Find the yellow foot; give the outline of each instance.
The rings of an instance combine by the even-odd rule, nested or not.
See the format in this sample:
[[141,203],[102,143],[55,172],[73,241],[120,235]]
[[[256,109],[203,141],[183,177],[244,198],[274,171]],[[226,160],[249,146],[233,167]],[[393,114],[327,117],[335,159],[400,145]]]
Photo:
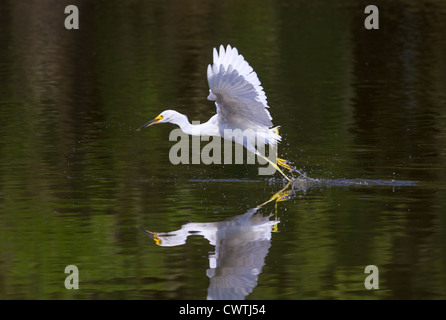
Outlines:
[[162,240],[158,237],[157,233],[153,233],[153,239],[156,244],[156,245],[160,245],[162,244]]
[[291,190],[288,189],[291,183],[288,183],[284,188],[274,194],[266,203],[273,201],[279,202],[288,200],[288,196],[291,194]]
[[277,158],[277,165],[278,165],[286,169],[291,171],[293,169],[289,166],[291,165],[288,165],[288,161],[280,158]]
[[291,185],[292,182],[288,182],[288,183],[284,188],[277,192],[268,200],[261,204],[257,206],[257,210],[258,209],[262,207],[268,203],[274,201],[277,203],[277,202],[284,201],[288,200],[288,196],[291,194],[291,190],[288,190],[288,189]]
[[271,200],[275,200],[276,202],[287,201],[289,196],[291,192],[290,190],[286,190],[279,192],[273,196]]
[[149,235],[154,241],[156,245],[161,245],[163,240],[158,237],[158,233],[149,231],[147,230],[142,229],[142,231]]

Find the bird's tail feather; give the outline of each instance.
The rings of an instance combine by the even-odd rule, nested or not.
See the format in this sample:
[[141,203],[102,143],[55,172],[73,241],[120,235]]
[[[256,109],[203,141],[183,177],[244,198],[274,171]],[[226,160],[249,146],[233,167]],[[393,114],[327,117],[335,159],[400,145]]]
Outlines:
[[270,129],[269,128],[271,137],[270,136],[270,141],[268,141],[269,144],[276,145],[281,141],[281,137],[279,133],[279,130],[280,126],[276,126],[276,127]]

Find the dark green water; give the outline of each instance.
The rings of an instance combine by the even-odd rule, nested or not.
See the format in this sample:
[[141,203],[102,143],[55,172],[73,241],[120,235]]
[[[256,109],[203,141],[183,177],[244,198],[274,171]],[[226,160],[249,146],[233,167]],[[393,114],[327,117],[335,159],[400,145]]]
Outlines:
[[[199,299],[224,297],[254,299],[446,299],[446,4],[442,1],[374,1],[380,11],[380,30],[364,29],[366,2],[356,1],[126,1],[6,1],[0,1],[0,299]],[[212,47],[229,43],[238,48],[258,74],[267,95],[274,124],[281,126],[281,154],[311,179],[288,188],[281,202],[266,202],[285,186],[279,173],[272,178],[257,175],[257,165],[171,165],[168,152],[174,143],[167,139],[174,125],[160,125],[138,132],[134,130],[166,109],[175,109],[188,115],[190,120],[206,121],[216,110],[207,97],[206,67],[212,60]],[[79,6],[80,30],[64,29],[64,7],[70,3]],[[379,267],[379,290],[366,290],[364,268],[370,264]],[[76,265],[79,270],[79,290],[67,290],[64,285],[66,265]]]

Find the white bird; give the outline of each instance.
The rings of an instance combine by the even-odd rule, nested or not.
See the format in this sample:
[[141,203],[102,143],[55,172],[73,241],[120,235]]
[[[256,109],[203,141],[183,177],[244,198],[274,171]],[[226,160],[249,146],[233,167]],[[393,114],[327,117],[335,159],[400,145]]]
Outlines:
[[[281,139],[277,127],[273,128],[272,119],[268,110],[267,98],[256,73],[236,48],[229,45],[225,48],[221,45],[218,52],[215,47],[213,53],[213,65],[208,65],[207,74],[208,82],[210,90],[207,99],[215,102],[217,113],[206,122],[198,125],[192,125],[186,116],[174,110],[165,110],[154,119],[141,126],[138,130],[159,123],[172,123],[178,125],[184,133],[191,135],[210,136],[217,136],[225,138],[225,129],[235,130],[239,128],[238,132],[245,132],[249,130],[255,134],[255,141],[262,141],[276,148]],[[239,135],[235,135],[230,138],[237,143],[242,144],[246,149],[267,161],[289,181],[292,181],[278,166],[292,170],[285,160],[276,157],[276,163],[259,152],[252,140],[244,138]]]

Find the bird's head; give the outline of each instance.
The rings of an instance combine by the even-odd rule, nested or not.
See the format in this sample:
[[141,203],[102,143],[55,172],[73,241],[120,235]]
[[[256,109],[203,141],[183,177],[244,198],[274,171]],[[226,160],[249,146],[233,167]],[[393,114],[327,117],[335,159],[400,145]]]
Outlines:
[[149,126],[160,123],[166,123],[168,122],[173,123],[176,121],[174,120],[178,118],[179,113],[173,110],[166,110],[161,113],[155,118],[146,123],[137,129],[137,131]]

